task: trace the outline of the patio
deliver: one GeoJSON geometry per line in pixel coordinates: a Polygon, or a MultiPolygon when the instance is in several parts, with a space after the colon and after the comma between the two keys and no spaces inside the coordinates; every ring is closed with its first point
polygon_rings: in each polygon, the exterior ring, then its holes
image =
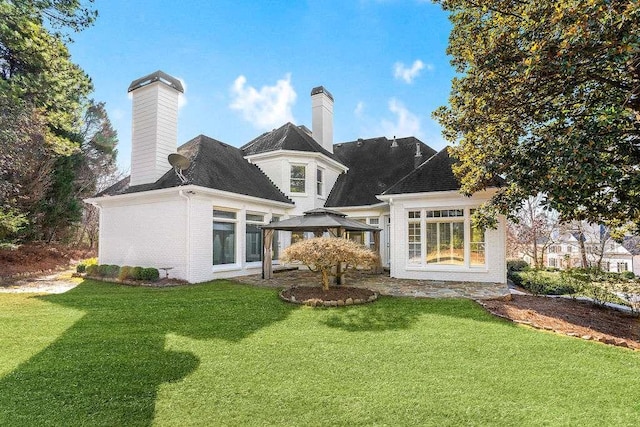
{"type": "MultiPolygon", "coordinates": [[[[346,286],[363,287],[376,291],[381,295],[426,298],[465,298],[477,300],[501,298],[509,298],[510,294],[507,284],[471,282],[452,282],[421,280],[398,279],[389,277],[389,272],[385,271],[381,274],[375,274],[366,270],[357,270],[346,273],[346,286]]],[[[263,280],[261,274],[239,277],[234,280],[258,286],[284,288],[295,285],[320,286],[320,274],[305,270],[274,270],[273,278],[263,280]]]]}

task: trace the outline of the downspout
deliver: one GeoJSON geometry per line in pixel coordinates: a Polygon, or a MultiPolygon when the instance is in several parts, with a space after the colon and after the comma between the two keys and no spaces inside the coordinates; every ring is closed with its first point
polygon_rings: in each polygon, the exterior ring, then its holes
{"type": "MultiPolygon", "coordinates": [[[[186,278],[187,282],[191,283],[191,270],[190,268],[191,264],[191,260],[190,256],[191,252],[190,247],[190,227],[191,205],[191,200],[189,196],[185,194],[184,190],[179,190],[179,196],[187,200],[187,206],[186,229],[186,278]]],[[[189,192],[186,193],[189,194],[189,192]]]]}
{"type": "Polygon", "coordinates": [[[98,238],[98,262],[100,265],[102,261],[101,257],[102,247],[101,243],[102,241],[102,233],[103,215],[102,206],[97,202],[91,202],[92,205],[97,208],[99,213],[98,224],[98,229],[99,233],[98,238]]]}

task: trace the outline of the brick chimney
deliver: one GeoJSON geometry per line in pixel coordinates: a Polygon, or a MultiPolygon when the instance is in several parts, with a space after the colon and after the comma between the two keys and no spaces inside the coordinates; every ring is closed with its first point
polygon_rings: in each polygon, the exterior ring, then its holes
{"type": "Polygon", "coordinates": [[[312,112],[312,136],[319,144],[329,152],[333,153],[333,111],[334,99],[330,92],[322,86],[312,88],[311,94],[312,112]]]}
{"type": "Polygon", "coordinates": [[[178,103],[179,95],[185,91],[179,80],[161,71],[158,71],[133,81],[127,90],[132,94],[132,146],[130,186],[155,182],[171,168],[166,157],[177,150],[177,133],[178,103]]]}

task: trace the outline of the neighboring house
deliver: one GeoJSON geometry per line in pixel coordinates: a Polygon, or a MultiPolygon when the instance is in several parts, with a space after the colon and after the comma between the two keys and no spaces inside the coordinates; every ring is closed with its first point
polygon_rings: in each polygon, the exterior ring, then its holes
{"type": "Polygon", "coordinates": [[[554,242],[548,246],[545,256],[547,266],[560,269],[582,267],[582,256],[580,246],[580,239],[584,240],[584,245],[587,262],[590,267],[596,267],[600,261],[600,267],[603,271],[616,272],[633,271],[635,275],[640,275],[640,237],[625,237],[623,242],[619,243],[612,239],[604,229],[596,225],[585,225],[586,232],[581,235],[575,232],[565,232],[554,237],[554,242]]]}
{"type": "MultiPolygon", "coordinates": [[[[484,231],[471,226],[472,211],[496,192],[495,187],[467,198],[458,193],[460,187],[451,170],[452,161],[446,149],[437,152],[414,137],[389,140],[384,137],[333,144],[333,96],[321,86],[311,91],[312,129],[288,123],[237,148],[201,135],[177,148],[191,163],[185,170],[173,171],[166,157],[176,151],[178,98],[183,89],[178,80],[160,71],[132,82],[129,88],[133,101],[132,162],[130,176],[87,201],[100,208],[99,262],[109,264],[172,267],[171,276],[194,282],[259,273],[262,259],[262,225],[300,215],[309,210],[326,207],[381,229],[381,256],[392,277],[403,278],[506,283],[505,222],[501,216],[497,229],[484,231]]],[[[277,261],[279,252],[293,241],[305,237],[300,233],[280,231],[274,234],[272,256],[277,261]]],[[[367,233],[353,232],[348,237],[367,245],[373,245],[367,233]]]]}

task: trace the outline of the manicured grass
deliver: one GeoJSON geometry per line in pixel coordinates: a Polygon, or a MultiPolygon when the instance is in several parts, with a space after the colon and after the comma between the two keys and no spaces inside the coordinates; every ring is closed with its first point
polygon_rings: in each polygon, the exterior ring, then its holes
{"type": "Polygon", "coordinates": [[[66,294],[36,297],[0,294],[0,426],[25,425],[433,425],[640,425],[640,353],[523,328],[491,317],[472,301],[383,298],[371,305],[334,309],[314,309],[281,303],[275,290],[256,288],[219,281],[203,285],[168,289],[133,288],[88,281],[66,294]]]}

